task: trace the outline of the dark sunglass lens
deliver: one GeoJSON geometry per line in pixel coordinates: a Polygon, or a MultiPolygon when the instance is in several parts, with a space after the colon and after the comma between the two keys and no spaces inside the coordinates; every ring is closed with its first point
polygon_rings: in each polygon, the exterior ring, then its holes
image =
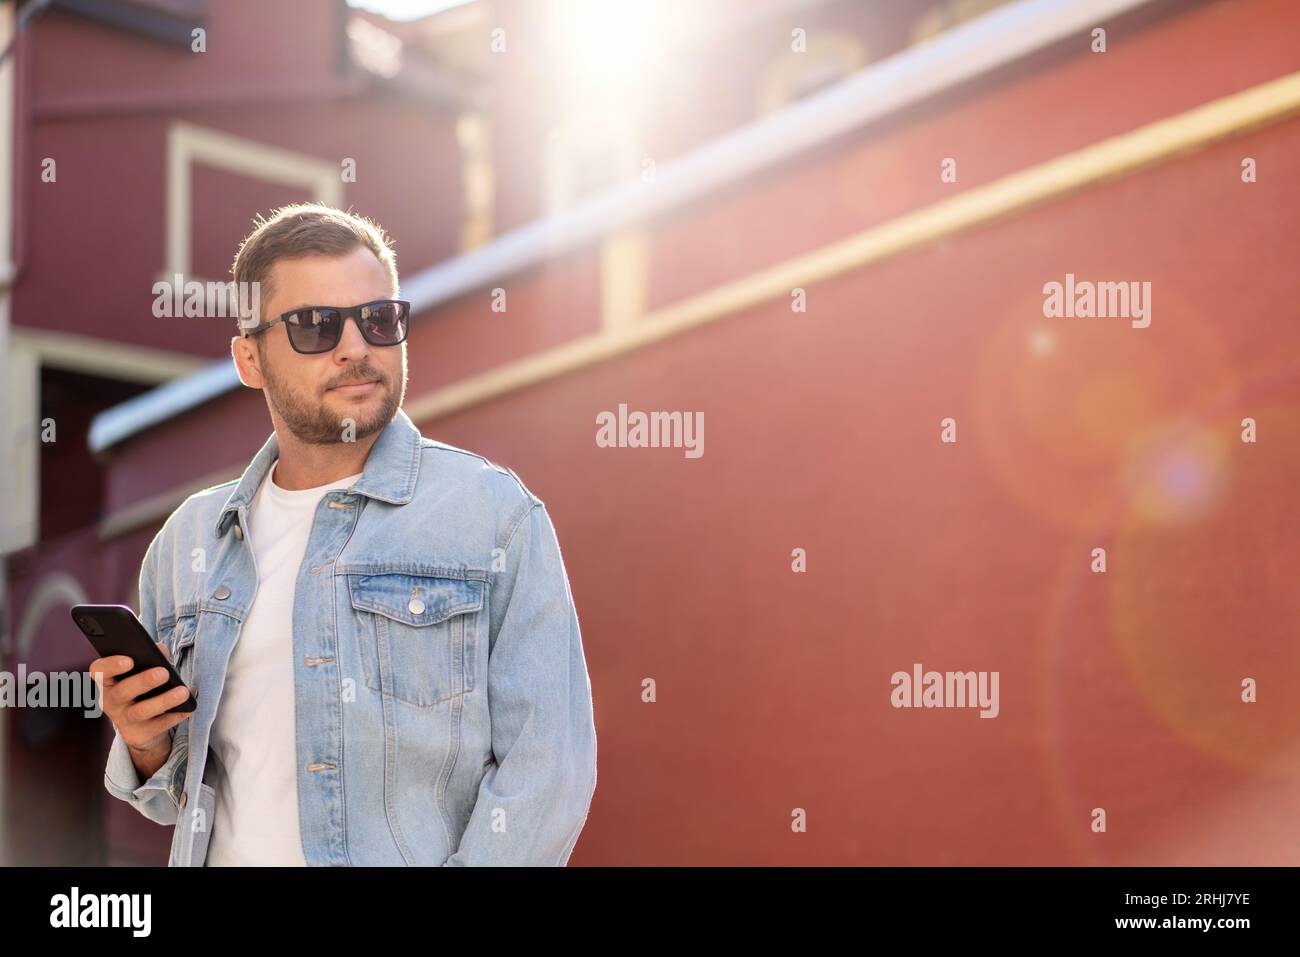
{"type": "Polygon", "coordinates": [[[340,313],[333,309],[312,309],[295,312],[287,322],[291,343],[297,351],[305,353],[317,353],[329,351],[337,345],[340,335],[342,323],[340,313]]]}
{"type": "Polygon", "coordinates": [[[406,335],[407,311],[404,303],[392,302],[382,302],[364,306],[360,311],[360,323],[365,339],[373,345],[394,345],[403,341],[406,335]]]}

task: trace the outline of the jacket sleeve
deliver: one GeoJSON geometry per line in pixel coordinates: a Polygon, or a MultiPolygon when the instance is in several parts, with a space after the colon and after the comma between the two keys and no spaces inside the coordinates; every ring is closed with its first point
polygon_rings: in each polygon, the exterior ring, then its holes
{"type": "Polygon", "coordinates": [[[482,778],[472,814],[456,850],[442,866],[565,866],[585,822],[596,784],[596,745],[592,697],[576,612],[553,526],[543,504],[535,501],[514,531],[505,549],[504,568],[494,578],[490,600],[490,633],[487,689],[493,751],[496,758],[482,778]]]}
{"type": "MultiPolygon", "coordinates": [[[[173,741],[171,753],[162,766],[147,781],[141,782],[139,773],[135,767],[126,743],[115,726],[113,742],[109,750],[104,776],[104,787],[113,796],[128,803],[147,818],[161,824],[173,825],[177,822],[180,791],[184,784],[188,753],[186,733],[177,738],[176,727],[168,729],[173,741]]],[[[140,620],[152,639],[157,640],[155,555],[160,535],[156,536],[147,551],[141,567],[139,582],[140,620]]]]}

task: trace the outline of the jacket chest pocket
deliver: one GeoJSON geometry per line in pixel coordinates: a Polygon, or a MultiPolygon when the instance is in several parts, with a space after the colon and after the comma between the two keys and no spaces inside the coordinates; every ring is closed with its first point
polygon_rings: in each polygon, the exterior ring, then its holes
{"type": "Polygon", "coordinates": [[[474,666],[479,617],[483,604],[483,581],[393,573],[348,576],[351,602],[357,617],[359,651],[365,683],[369,688],[391,698],[422,708],[437,706],[474,689],[474,666]]]}

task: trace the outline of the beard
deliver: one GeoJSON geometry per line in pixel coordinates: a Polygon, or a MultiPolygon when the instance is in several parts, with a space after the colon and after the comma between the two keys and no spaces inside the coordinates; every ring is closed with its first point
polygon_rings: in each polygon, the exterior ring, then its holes
{"type": "Polygon", "coordinates": [[[294,436],[305,444],[328,445],[364,438],[381,430],[393,419],[403,399],[407,374],[404,353],[397,389],[391,377],[375,366],[367,364],[350,368],[347,373],[328,383],[319,395],[314,396],[292,387],[279,377],[263,362],[264,391],[270,404],[294,436]],[[379,380],[377,392],[360,402],[343,398],[336,399],[334,409],[328,406],[327,390],[334,387],[369,380],[379,380]]]}

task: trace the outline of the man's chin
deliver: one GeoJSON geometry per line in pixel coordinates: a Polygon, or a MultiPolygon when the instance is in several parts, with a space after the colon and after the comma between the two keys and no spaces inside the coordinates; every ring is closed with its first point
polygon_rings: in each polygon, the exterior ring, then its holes
{"type": "Polygon", "coordinates": [[[383,428],[395,413],[395,408],[390,410],[388,392],[382,386],[371,395],[350,397],[340,396],[334,391],[327,392],[321,404],[333,420],[339,423],[340,432],[350,431],[357,438],[365,437],[383,428]]]}

